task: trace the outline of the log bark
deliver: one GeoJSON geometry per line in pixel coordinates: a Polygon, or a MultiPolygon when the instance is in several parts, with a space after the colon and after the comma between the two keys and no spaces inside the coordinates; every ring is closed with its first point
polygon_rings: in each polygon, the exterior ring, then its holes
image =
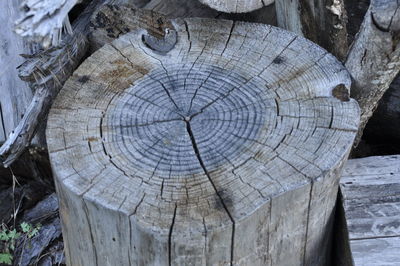
{"type": "MultiPolygon", "coordinates": [[[[156,24],[131,32],[104,46],[85,61],[64,86],[50,112],[47,131],[48,146],[59,198],[68,265],[326,265],[332,213],[336,199],[340,169],[348,154],[358,127],[358,107],[355,101],[348,98],[350,75],[334,57],[307,40],[285,31],[267,25],[207,19],[175,19],[170,22],[178,40],[169,52],[146,41],[156,24]]],[[[138,21],[153,21],[145,16],[138,21]]]]}
{"type": "Polygon", "coordinates": [[[301,0],[297,1],[287,0],[282,0],[275,3],[276,8],[277,22],[279,27],[292,31],[311,40],[324,48],[341,60],[345,59],[348,50],[346,25],[347,17],[343,0],[301,0]]]}
{"type": "Polygon", "coordinates": [[[269,5],[275,1],[273,0],[198,0],[202,3],[216,10],[228,13],[244,13],[253,11],[261,8],[265,6],[269,5]]]}
{"type": "Polygon", "coordinates": [[[395,0],[387,1],[371,1],[371,5],[366,14],[358,34],[350,50],[345,64],[351,75],[354,81],[352,86],[351,95],[359,102],[361,110],[361,120],[359,132],[355,142],[355,146],[360,141],[364,128],[368,120],[372,115],[376,108],[380,99],[400,70],[400,47],[399,43],[400,37],[400,4],[395,0]]]}

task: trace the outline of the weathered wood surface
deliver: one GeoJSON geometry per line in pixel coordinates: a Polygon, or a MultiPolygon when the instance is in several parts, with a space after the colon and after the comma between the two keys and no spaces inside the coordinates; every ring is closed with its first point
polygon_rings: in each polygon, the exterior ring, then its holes
{"type": "Polygon", "coordinates": [[[375,110],[380,99],[400,70],[400,47],[399,43],[400,37],[400,3],[396,0],[380,1],[376,0],[372,0],[358,34],[350,50],[347,58],[345,64],[351,75],[354,81],[352,85],[351,93],[352,97],[356,99],[360,105],[361,111],[361,120],[359,132],[355,142],[356,145],[360,141],[365,125],[375,110]]]}
{"type": "Polygon", "coordinates": [[[269,5],[275,1],[273,0],[198,0],[202,3],[207,5],[216,10],[228,13],[244,13],[253,11],[261,8],[265,6],[269,5]]]}
{"type": "Polygon", "coordinates": [[[355,266],[384,265],[398,265],[400,261],[400,160],[400,155],[392,155],[394,156],[371,157],[349,160],[344,169],[340,184],[341,189],[343,196],[344,208],[349,232],[350,244],[355,266]]]}
{"type": "Polygon", "coordinates": [[[74,31],[74,35],[66,35],[60,46],[51,47],[50,49],[40,51],[31,55],[25,55],[25,62],[19,66],[19,77],[28,83],[34,91],[33,99],[27,107],[26,113],[18,124],[13,130],[6,141],[0,148],[0,162],[6,167],[10,166],[25,150],[30,144],[41,123],[45,121],[52,102],[65,82],[76,68],[85,54],[88,48],[86,37],[88,33],[91,13],[103,2],[94,0],[82,13],[77,20],[73,27],[74,31]]]}
{"type": "Polygon", "coordinates": [[[24,41],[17,35],[13,32],[14,20],[19,17],[19,1],[12,0],[0,1],[0,23],[1,27],[0,42],[0,121],[0,144],[5,141],[8,136],[13,130],[18,123],[25,112],[27,106],[32,98],[32,94],[31,90],[26,83],[22,82],[18,77],[18,72],[16,68],[24,61],[18,54],[29,52],[29,49],[24,41]]]}
{"type": "MultiPolygon", "coordinates": [[[[133,4],[137,7],[158,12],[170,18],[202,17],[207,18],[213,18],[235,20],[263,23],[265,24],[276,25],[275,5],[271,2],[271,3],[251,12],[241,13],[227,13],[215,10],[201,3],[197,0],[152,0],[147,2],[149,3],[139,5],[140,1],[136,3],[138,1],[133,1],[133,4]]],[[[118,0],[114,0],[111,2],[118,2],[118,0]]],[[[132,3],[131,0],[127,2],[132,3]]]]}
{"type": "Polygon", "coordinates": [[[346,20],[347,18],[343,0],[300,0],[298,1],[288,0],[275,1],[277,19],[277,23],[279,27],[292,31],[309,39],[323,47],[333,54],[341,60],[345,60],[348,48],[347,39],[346,20]]]}
{"type": "Polygon", "coordinates": [[[34,0],[23,0],[20,5],[21,11],[21,15],[16,22],[15,29],[16,33],[23,37],[28,38],[32,41],[40,43],[46,48],[49,48],[51,45],[56,46],[60,44],[62,39],[61,36],[64,31],[72,35],[72,28],[69,20],[68,13],[80,0],[44,0],[40,1],[34,0]]]}
{"type": "Polygon", "coordinates": [[[67,82],[54,104],[49,116],[47,135],[50,156],[60,200],[67,260],[70,265],[311,265],[326,265],[332,217],[338,186],[339,171],[349,151],[358,127],[358,108],[356,102],[348,98],[349,74],[334,57],[310,42],[291,33],[266,25],[207,19],[177,19],[170,22],[177,35],[177,42],[171,51],[161,53],[142,41],[149,31],[143,29],[131,32],[104,46],[85,61],[67,82]]]}
{"type": "MultiPolygon", "coordinates": [[[[8,131],[13,133],[0,150],[0,155],[4,165],[9,167],[31,143],[33,137],[41,126],[39,122],[43,121],[52,100],[70,73],[71,67],[75,68],[80,59],[86,51],[85,34],[81,34],[87,20],[81,15],[77,22],[80,26],[73,26],[73,36],[65,35],[60,47],[53,47],[48,51],[34,54],[23,65],[22,79],[27,80],[27,74],[31,76],[28,81],[33,88],[40,87],[36,90],[33,101],[29,104],[20,124],[12,126],[8,131]],[[37,81],[37,77],[48,81],[45,88],[42,81],[37,81]],[[40,72],[36,77],[32,80],[32,72],[40,72]],[[50,81],[59,79],[51,85],[50,81]],[[67,67],[65,72],[61,67],[67,67]]],[[[41,42],[45,46],[58,43],[62,32],[59,27],[61,21],[68,23],[68,18],[65,18],[67,10],[71,8],[73,0],[68,2],[58,2],[53,6],[48,2],[39,3],[33,2],[28,2],[35,6],[34,10],[25,9],[25,17],[17,23],[18,32],[22,35],[41,42]],[[39,18],[36,23],[26,23],[36,16],[39,18]],[[58,9],[62,10],[62,12],[50,12],[58,9]],[[43,15],[47,13],[51,13],[50,17],[43,15]],[[46,23],[49,19],[52,23],[46,23]]],[[[196,0],[184,1],[180,0],[152,1],[135,1],[111,0],[106,2],[121,5],[129,2],[146,9],[159,11],[163,14],[173,17],[181,16],[186,17],[195,16],[206,17],[233,18],[231,19],[275,24],[275,18],[274,7],[268,6],[254,12],[239,15],[223,14],[201,4],[196,0]]],[[[124,13],[120,12],[120,24],[108,25],[119,31],[128,32],[132,23],[124,23],[124,13]],[[123,24],[128,27],[117,28],[123,24]]],[[[0,119],[0,144],[5,141],[6,130],[5,129],[3,115],[0,119]]],[[[96,11],[95,5],[103,1],[92,1],[89,11],[96,11]]],[[[41,133],[36,140],[41,144],[45,143],[41,133]]]]}

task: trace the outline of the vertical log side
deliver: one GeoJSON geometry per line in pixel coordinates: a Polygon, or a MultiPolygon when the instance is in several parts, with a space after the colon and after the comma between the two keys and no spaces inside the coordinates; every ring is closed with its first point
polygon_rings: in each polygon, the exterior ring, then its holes
{"type": "MultiPolygon", "coordinates": [[[[170,265],[169,260],[170,253],[175,258],[172,265],[206,265],[230,265],[228,260],[221,264],[224,259],[230,257],[229,250],[221,247],[230,245],[231,227],[204,233],[207,239],[204,246],[193,246],[187,245],[193,240],[188,235],[174,236],[171,249],[167,231],[160,235],[139,224],[131,213],[99,207],[98,202],[78,196],[85,191],[72,191],[60,182],[56,176],[55,181],[60,204],[60,208],[67,265],[82,266],[111,265],[150,265],[165,266],[170,265]]],[[[321,180],[281,195],[273,199],[267,204],[245,219],[236,223],[234,265],[321,265],[325,266],[330,265],[331,261],[330,253],[332,241],[333,220],[339,179],[343,164],[347,160],[346,156],[334,170],[321,180]],[[253,250],[252,247],[255,242],[265,249],[253,250]]],[[[174,226],[180,226],[178,222],[174,226]]]]}
{"type": "Polygon", "coordinates": [[[19,55],[29,51],[26,44],[22,39],[22,38],[14,33],[14,21],[20,16],[19,5],[20,1],[8,0],[0,1],[0,23],[1,27],[0,44],[0,96],[0,144],[5,141],[7,137],[19,122],[24,114],[26,108],[29,104],[33,94],[27,84],[19,79],[17,68],[24,60],[19,55]]]}

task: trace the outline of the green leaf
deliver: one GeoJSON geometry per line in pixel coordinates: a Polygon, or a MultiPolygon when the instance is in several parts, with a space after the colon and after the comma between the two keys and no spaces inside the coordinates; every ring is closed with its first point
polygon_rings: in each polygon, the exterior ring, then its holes
{"type": "Polygon", "coordinates": [[[24,233],[29,233],[27,232],[31,231],[32,227],[31,225],[25,222],[22,222],[20,225],[23,232],[24,233]]]}
{"type": "Polygon", "coordinates": [[[0,263],[3,263],[8,265],[12,265],[12,260],[13,258],[11,254],[9,253],[0,253],[0,263]]]}
{"type": "Polygon", "coordinates": [[[17,229],[13,229],[11,232],[10,230],[8,234],[9,238],[14,239],[18,238],[20,235],[16,230],[17,229]]]}
{"type": "Polygon", "coordinates": [[[3,241],[8,241],[9,239],[9,237],[6,231],[5,230],[1,230],[3,231],[0,231],[0,240],[3,241]]]}

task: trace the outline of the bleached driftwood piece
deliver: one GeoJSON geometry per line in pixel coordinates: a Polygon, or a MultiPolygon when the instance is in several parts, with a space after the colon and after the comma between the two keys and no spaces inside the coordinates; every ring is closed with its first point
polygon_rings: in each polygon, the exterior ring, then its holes
{"type": "Polygon", "coordinates": [[[345,59],[348,50],[346,24],[347,18],[343,0],[295,0],[281,0],[275,2],[277,19],[278,26],[285,29],[292,31],[305,37],[322,46],[341,60],[345,59]]]}
{"type": "MultiPolygon", "coordinates": [[[[61,91],[50,112],[47,131],[48,146],[60,202],[67,261],[71,265],[325,265],[329,248],[329,238],[341,167],[349,152],[358,127],[358,105],[348,98],[349,74],[334,57],[314,44],[289,32],[266,25],[208,19],[176,19],[166,23],[174,27],[161,29],[172,34],[160,39],[151,35],[153,25],[131,32],[104,46],[83,62],[61,91]]],[[[153,21],[145,17],[139,21],[153,21]]]]}
{"type": "Polygon", "coordinates": [[[24,116],[17,126],[12,132],[7,140],[0,148],[0,162],[6,167],[13,163],[25,150],[30,143],[35,133],[39,126],[46,118],[50,107],[59,90],[78,65],[86,52],[88,47],[86,37],[89,27],[90,17],[94,9],[98,6],[101,1],[93,1],[80,16],[74,26],[74,34],[65,36],[63,43],[59,46],[53,47],[47,50],[41,51],[32,55],[26,56],[26,60],[19,68],[19,74],[22,79],[28,82],[35,92],[32,100],[28,107],[24,116]]]}
{"type": "Polygon", "coordinates": [[[202,3],[216,10],[228,13],[243,13],[250,12],[271,4],[275,1],[273,0],[198,0],[202,3]]]}
{"type": "Polygon", "coordinates": [[[354,81],[352,85],[351,95],[359,102],[361,110],[361,120],[359,132],[355,144],[356,146],[361,138],[363,130],[368,120],[372,115],[375,110],[380,99],[400,70],[400,47],[399,43],[400,37],[400,3],[396,0],[380,1],[372,0],[358,34],[350,50],[345,64],[351,75],[354,81]]]}
{"type": "Polygon", "coordinates": [[[72,35],[72,28],[68,16],[68,12],[81,0],[24,0],[21,4],[21,10],[25,13],[16,21],[15,32],[23,37],[27,37],[36,42],[42,43],[45,48],[49,48],[51,45],[55,46],[59,45],[62,39],[61,37],[63,30],[72,35]]]}
{"type": "Polygon", "coordinates": [[[400,260],[400,188],[400,155],[391,156],[369,157],[350,160],[346,163],[340,183],[343,198],[343,202],[349,233],[351,253],[352,253],[355,266],[397,265],[400,260]]]}

